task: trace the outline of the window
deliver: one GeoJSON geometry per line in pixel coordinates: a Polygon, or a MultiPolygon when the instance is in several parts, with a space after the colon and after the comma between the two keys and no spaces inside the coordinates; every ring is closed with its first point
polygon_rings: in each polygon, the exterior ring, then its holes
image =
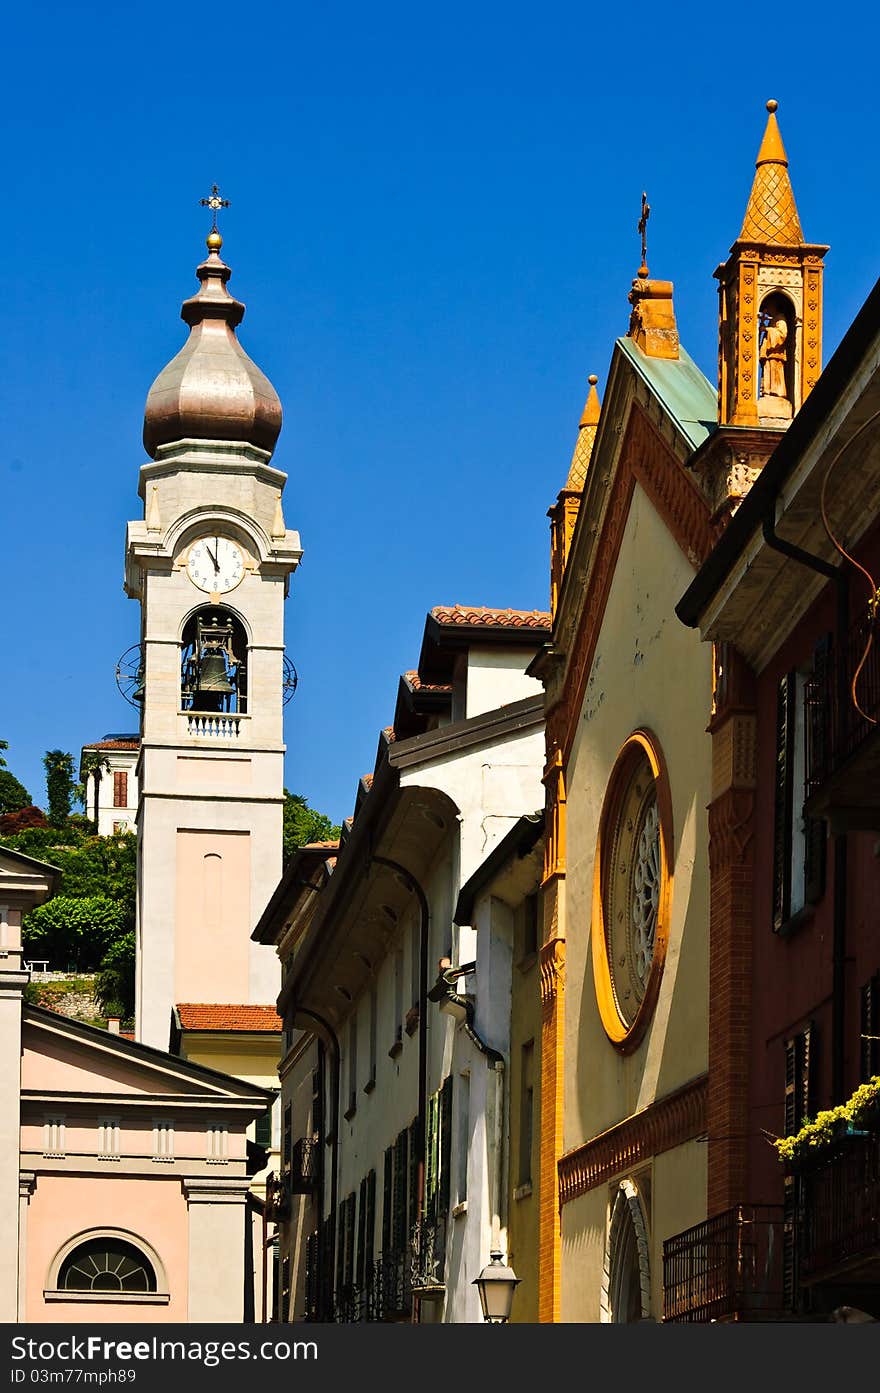
{"type": "Polygon", "coordinates": [[[411,1007],[416,1010],[420,1005],[421,988],[421,974],[420,970],[421,948],[421,929],[419,920],[415,920],[412,925],[410,933],[411,975],[411,1007]]]}
{"type": "Polygon", "coordinates": [[[116,1117],[98,1117],[98,1158],[106,1160],[120,1160],[120,1119],[116,1117]]]}
{"type": "Polygon", "coordinates": [[[529,1041],[522,1045],[521,1055],[520,1106],[519,1149],[519,1186],[532,1184],[532,1158],[534,1115],[534,1041],[529,1041]]]}
{"type": "Polygon", "coordinates": [[[467,1198],[469,1138],[470,1128],[469,1074],[463,1073],[459,1076],[458,1089],[458,1118],[456,1172],[456,1203],[461,1206],[467,1198]]]}
{"type": "Polygon", "coordinates": [[[650,1252],[646,1218],[640,1190],[632,1180],[621,1181],[613,1200],[607,1243],[605,1269],[600,1300],[601,1320],[613,1323],[634,1323],[650,1317],[650,1252]]]}
{"type": "Polygon", "coordinates": [[[377,1062],[378,1007],[378,993],[377,984],[373,982],[370,989],[369,1004],[369,1076],[364,1088],[365,1092],[371,1092],[376,1083],[377,1062]]]}
{"type": "Polygon", "coordinates": [[[156,1275],[153,1266],[142,1252],[132,1244],[120,1239],[100,1237],[78,1245],[64,1260],[59,1271],[57,1285],[59,1290],[106,1292],[153,1292],[157,1290],[156,1275]]]}
{"type": "Polygon", "coordinates": [[[353,1116],[356,1110],[357,1103],[357,1016],[353,1013],[349,1023],[348,1072],[348,1107],[344,1114],[347,1120],[353,1116]]]}
{"type": "Polygon", "coordinates": [[[404,973],[403,950],[399,946],[394,953],[394,1041],[389,1052],[393,1057],[399,1052],[402,1043],[403,1025],[403,979],[404,973]]]}
{"type": "MultiPolygon", "coordinates": [[[[806,793],[806,718],[808,688],[808,674],[792,670],[780,679],[777,692],[773,883],[773,928],[778,932],[807,905],[818,903],[824,893],[825,851],[825,825],[823,820],[804,818],[804,804],[806,793]]],[[[817,662],[819,652],[825,650],[820,644],[817,648],[817,662]]]]}
{"type": "Polygon", "coordinates": [[[129,824],[123,820],[113,821],[113,831],[114,835],[122,835],[127,831],[129,824]]]}
{"type": "Polygon", "coordinates": [[[270,1108],[256,1120],[255,1127],[255,1141],[257,1145],[268,1149],[272,1146],[272,1108],[270,1108]]]}
{"type": "Polygon", "coordinates": [[[174,1158],[174,1124],[172,1120],[160,1119],[154,1121],[153,1128],[153,1161],[172,1162],[174,1158]]]}
{"type": "Polygon", "coordinates": [[[226,1164],[228,1160],[228,1132],[226,1126],[218,1122],[208,1123],[207,1132],[207,1160],[209,1164],[226,1164]]]}
{"type": "Polygon", "coordinates": [[[282,1144],[282,1154],[281,1159],[282,1167],[288,1167],[291,1161],[292,1143],[292,1105],[288,1104],[284,1106],[283,1117],[282,1144]]]}
{"type": "Polygon", "coordinates": [[[127,807],[128,803],[128,775],[126,771],[115,771],[113,775],[113,806],[117,808],[122,807],[127,807]]]}
{"type": "Polygon", "coordinates": [[[861,989],[860,996],[860,1066],[861,1082],[867,1082],[880,1072],[880,972],[874,974],[861,989]]]}
{"type": "Polygon", "coordinates": [[[65,1157],[65,1117],[61,1115],[55,1115],[44,1119],[43,1136],[43,1156],[58,1157],[65,1157]]]}
{"type": "Polygon", "coordinates": [[[811,1023],[805,1030],[785,1041],[784,1137],[796,1133],[806,1118],[811,1115],[813,1102],[812,1089],[812,1070],[815,1036],[814,1028],[811,1023]]]}

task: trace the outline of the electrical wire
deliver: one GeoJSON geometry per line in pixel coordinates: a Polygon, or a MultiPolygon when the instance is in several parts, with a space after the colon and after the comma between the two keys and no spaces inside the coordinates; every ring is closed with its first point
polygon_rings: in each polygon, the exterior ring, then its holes
{"type": "Polygon", "coordinates": [[[880,604],[880,592],[870,572],[845,549],[834,534],[827,514],[826,499],[829,480],[833,469],[843,454],[866,429],[880,418],[880,410],[868,418],[838,450],[829,463],[823,479],[820,495],[820,509],[821,519],[828,538],[841,557],[863,574],[869,584],[868,613],[870,626],[864,651],[853,675],[850,685],[851,700],[856,710],[862,718],[872,725],[878,724],[878,720],[865,712],[859,703],[857,693],[857,683],[870,654],[874,637],[873,630],[880,604]]]}

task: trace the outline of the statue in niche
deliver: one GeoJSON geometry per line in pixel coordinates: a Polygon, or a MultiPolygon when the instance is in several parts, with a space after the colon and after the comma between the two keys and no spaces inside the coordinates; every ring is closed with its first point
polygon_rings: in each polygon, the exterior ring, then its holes
{"type": "Polygon", "coordinates": [[[768,317],[765,323],[763,336],[760,344],[759,357],[762,365],[761,386],[760,396],[769,397],[788,398],[785,380],[785,372],[787,359],[788,324],[783,316],[768,317]]]}

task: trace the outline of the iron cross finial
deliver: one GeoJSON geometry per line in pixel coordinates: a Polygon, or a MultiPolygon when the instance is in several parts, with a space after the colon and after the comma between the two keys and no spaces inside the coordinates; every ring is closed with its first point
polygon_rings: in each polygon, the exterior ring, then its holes
{"type": "Polygon", "coordinates": [[[646,257],[647,253],[647,225],[651,210],[647,198],[647,194],[643,190],[641,198],[641,216],[637,226],[639,232],[641,236],[641,253],[642,261],[638,273],[640,277],[647,278],[649,274],[646,257]]]}
{"type": "Polygon", "coordinates": [[[230,201],[221,197],[216,182],[212,187],[211,193],[209,197],[200,199],[200,206],[211,208],[213,217],[212,228],[213,233],[217,231],[217,216],[219,209],[230,207],[230,201]]]}

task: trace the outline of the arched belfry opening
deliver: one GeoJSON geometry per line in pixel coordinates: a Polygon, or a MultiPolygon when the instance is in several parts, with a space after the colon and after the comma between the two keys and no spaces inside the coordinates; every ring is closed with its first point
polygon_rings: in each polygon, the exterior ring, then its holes
{"type": "Polygon", "coordinates": [[[214,712],[244,715],[248,708],[247,636],[241,622],[230,611],[218,606],[208,606],[194,612],[184,625],[181,642],[181,679],[180,708],[185,711],[214,712]]]}
{"type": "Polygon", "coordinates": [[[759,311],[759,360],[760,370],[757,378],[759,419],[764,416],[778,415],[781,421],[789,419],[793,416],[796,387],[795,369],[799,354],[798,332],[799,326],[792,300],[782,292],[773,290],[763,298],[759,311]]]}

